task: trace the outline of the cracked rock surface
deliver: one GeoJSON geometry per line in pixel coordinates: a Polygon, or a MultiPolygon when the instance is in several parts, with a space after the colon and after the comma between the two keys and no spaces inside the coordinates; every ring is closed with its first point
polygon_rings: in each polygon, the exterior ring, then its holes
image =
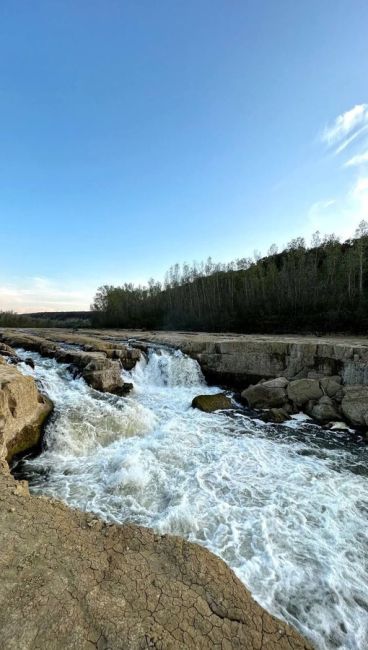
{"type": "Polygon", "coordinates": [[[71,509],[51,499],[29,496],[25,482],[17,482],[7,473],[5,465],[0,475],[0,616],[1,646],[2,650],[87,649],[136,650],[150,647],[163,649],[194,648],[285,650],[306,650],[311,647],[290,627],[266,613],[254,600],[224,562],[203,548],[176,537],[155,535],[151,530],[132,525],[118,526],[105,524],[92,516],[71,509]]]}

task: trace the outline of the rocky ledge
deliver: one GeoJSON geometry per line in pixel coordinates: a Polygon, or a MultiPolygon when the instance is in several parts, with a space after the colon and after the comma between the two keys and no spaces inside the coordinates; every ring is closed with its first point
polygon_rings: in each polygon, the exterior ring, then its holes
{"type": "Polygon", "coordinates": [[[49,333],[47,337],[37,335],[27,332],[12,330],[6,330],[0,333],[3,342],[0,346],[4,346],[9,349],[6,344],[40,353],[43,357],[55,358],[58,362],[69,364],[75,376],[82,376],[91,387],[102,392],[109,392],[119,395],[124,395],[132,388],[132,384],[123,381],[121,374],[122,368],[129,370],[133,367],[142,354],[139,350],[133,350],[124,345],[111,344],[84,336],[74,337],[66,332],[60,340],[55,332],[49,333]]]}
{"type": "Polygon", "coordinates": [[[51,409],[51,404],[39,393],[32,377],[26,377],[0,357],[0,573],[0,611],[1,649],[6,650],[66,650],[139,650],[150,647],[165,650],[191,649],[306,650],[312,647],[287,625],[271,616],[258,605],[226,564],[207,550],[176,537],[155,535],[151,530],[131,525],[120,526],[107,524],[90,515],[71,509],[49,498],[30,496],[26,481],[16,481],[10,474],[7,461],[19,450],[24,450],[40,438],[42,425],[51,409]]]}
{"type": "Polygon", "coordinates": [[[223,385],[240,388],[243,401],[253,409],[265,411],[260,414],[262,419],[273,422],[284,422],[290,415],[302,410],[320,424],[336,426],[342,422],[349,426],[368,429],[368,339],[346,337],[278,336],[197,333],[193,332],[150,332],[134,330],[104,331],[94,330],[89,335],[102,339],[108,335],[110,340],[125,339],[135,340],[140,344],[164,344],[178,348],[198,361],[207,379],[223,385]]]}

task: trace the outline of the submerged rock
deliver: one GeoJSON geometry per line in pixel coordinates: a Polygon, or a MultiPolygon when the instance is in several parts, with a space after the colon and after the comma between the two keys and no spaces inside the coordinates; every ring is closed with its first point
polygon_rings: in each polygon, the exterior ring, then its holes
{"type": "Polygon", "coordinates": [[[33,359],[29,357],[28,357],[24,359],[24,363],[33,369],[35,368],[35,365],[33,359]]]}
{"type": "Polygon", "coordinates": [[[290,415],[285,409],[281,408],[271,408],[271,409],[264,411],[259,417],[262,421],[270,423],[284,423],[290,419],[290,415]]]}
{"type": "Polygon", "coordinates": [[[229,409],[233,408],[231,400],[225,393],[216,393],[218,394],[206,395],[199,395],[194,398],[192,402],[192,407],[208,413],[210,413],[219,410],[229,409]]]}

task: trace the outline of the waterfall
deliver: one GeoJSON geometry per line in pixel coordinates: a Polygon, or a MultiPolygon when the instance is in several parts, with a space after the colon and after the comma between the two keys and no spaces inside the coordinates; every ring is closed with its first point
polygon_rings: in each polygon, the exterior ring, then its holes
{"type": "Polygon", "coordinates": [[[368,468],[368,449],[349,440],[348,434],[328,432],[312,424],[296,420],[284,425],[269,425],[250,419],[241,411],[206,414],[191,408],[192,398],[199,393],[213,393],[220,389],[207,386],[197,362],[177,351],[154,349],[123,377],[134,383],[134,391],[125,398],[98,393],[86,385],[83,379],[73,379],[66,366],[30,353],[35,362],[35,369],[20,363],[23,372],[34,376],[55,403],[55,412],[47,427],[44,450],[38,457],[24,460],[16,470],[29,479],[31,492],[61,498],[71,506],[94,512],[109,521],[121,523],[128,521],[154,528],[157,532],[179,534],[208,548],[226,561],[264,607],[292,623],[321,650],[366,650],[368,634],[367,548],[368,468]]]}

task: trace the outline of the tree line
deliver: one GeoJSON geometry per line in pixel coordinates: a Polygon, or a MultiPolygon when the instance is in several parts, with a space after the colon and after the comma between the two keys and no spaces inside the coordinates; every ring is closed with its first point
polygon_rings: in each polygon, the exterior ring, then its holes
{"type": "Polygon", "coordinates": [[[63,328],[71,328],[88,327],[91,323],[90,318],[91,312],[51,312],[43,312],[32,314],[18,314],[13,311],[0,311],[0,327],[19,328],[50,328],[54,327],[63,328]]]}
{"type": "Polygon", "coordinates": [[[317,230],[308,246],[301,236],[289,242],[285,249],[279,252],[273,244],[264,258],[256,251],[254,257],[237,259],[227,264],[217,264],[209,257],[206,262],[171,266],[163,283],[150,279],[146,286],[136,286],[130,283],[117,286],[104,285],[98,289],[92,307],[91,322],[94,327],[146,328],[245,332],[365,332],[368,325],[368,224],[363,220],[351,239],[341,242],[334,234],[322,236],[317,230]]]}

